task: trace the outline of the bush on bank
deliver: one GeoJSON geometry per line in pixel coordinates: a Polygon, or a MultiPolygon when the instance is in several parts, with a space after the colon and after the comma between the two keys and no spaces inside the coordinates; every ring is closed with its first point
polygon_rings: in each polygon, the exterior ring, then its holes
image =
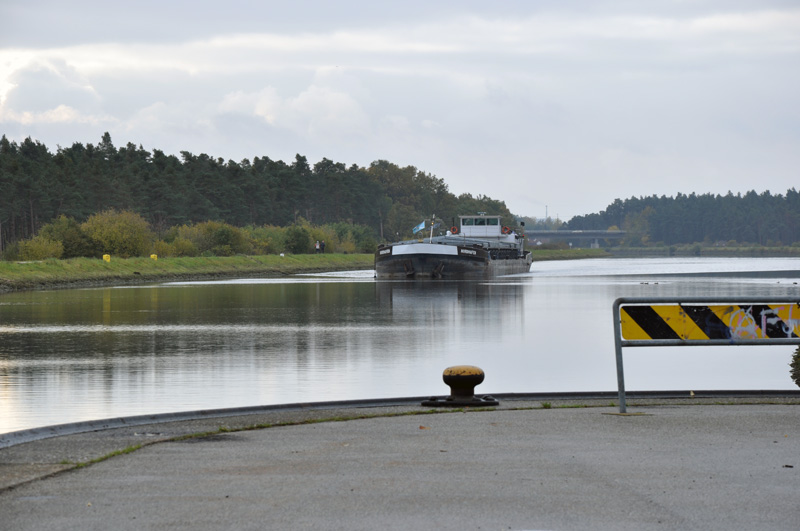
{"type": "Polygon", "coordinates": [[[105,254],[121,257],[144,257],[154,254],[160,257],[222,257],[239,255],[298,254],[314,254],[316,241],[325,242],[325,253],[372,253],[377,245],[377,239],[368,227],[344,223],[316,226],[301,218],[288,227],[265,226],[236,227],[220,221],[209,221],[172,227],[157,235],[143,217],[131,211],[117,211],[112,209],[93,215],[83,223],[63,215],[43,227],[35,237],[7,246],[1,258],[10,261],[89,257],[99,258],[105,254]]]}
{"type": "MultiPolygon", "coordinates": [[[[100,258],[105,254],[120,257],[144,257],[155,254],[161,257],[222,257],[239,255],[302,254],[314,254],[316,241],[325,242],[325,252],[345,254],[373,253],[378,243],[377,237],[369,227],[342,222],[314,226],[300,216],[291,226],[281,227],[268,225],[237,227],[221,221],[212,221],[176,226],[157,232],[139,215],[130,211],[117,211],[112,209],[93,215],[83,223],[63,215],[47,224],[32,238],[12,243],[5,248],[0,258],[9,261],[24,261],[86,257],[100,258]]],[[[535,261],[612,256],[800,256],[800,244],[787,247],[771,247],[749,246],[730,241],[724,246],[697,243],[690,246],[606,247],[601,249],[571,248],[563,241],[530,247],[535,261]]]]}
{"type": "Polygon", "coordinates": [[[145,256],[152,248],[154,235],[147,221],[138,214],[128,211],[118,212],[114,210],[107,210],[91,216],[81,226],[81,230],[86,234],[93,245],[94,254],[109,254],[126,258],[138,256],[145,256]]]}
{"type": "Polygon", "coordinates": [[[790,377],[799,388],[800,386],[800,346],[795,351],[791,359],[790,364],[790,377]]]}
{"type": "Polygon", "coordinates": [[[18,247],[18,251],[21,259],[26,261],[37,260],[43,260],[51,258],[61,258],[64,253],[64,245],[59,241],[55,241],[42,235],[38,235],[32,239],[19,242],[18,247]]]}

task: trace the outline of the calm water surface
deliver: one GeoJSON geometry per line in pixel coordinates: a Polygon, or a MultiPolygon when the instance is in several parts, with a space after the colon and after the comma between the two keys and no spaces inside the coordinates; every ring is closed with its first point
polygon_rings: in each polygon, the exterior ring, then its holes
{"type": "MultiPolygon", "coordinates": [[[[312,401],[449,394],[441,379],[442,369],[455,364],[477,364],[487,375],[478,393],[574,391],[616,391],[616,379],[611,308],[615,298],[623,296],[800,296],[800,259],[709,259],[663,258],[659,259],[608,259],[536,263],[531,273],[490,282],[376,282],[368,271],[283,279],[172,283],[133,287],[14,293],[0,296],[0,433],[51,424],[139,414],[312,401]]],[[[627,390],[754,389],[792,389],[788,365],[793,346],[751,347],[636,348],[624,351],[627,390]]]]}

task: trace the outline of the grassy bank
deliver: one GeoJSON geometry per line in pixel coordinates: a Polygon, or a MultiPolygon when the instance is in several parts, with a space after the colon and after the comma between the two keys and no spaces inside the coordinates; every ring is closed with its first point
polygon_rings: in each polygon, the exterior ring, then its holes
{"type": "MultiPolygon", "coordinates": [[[[373,254],[280,255],[249,256],[161,258],[154,260],[147,258],[136,258],[124,259],[112,257],[110,263],[100,259],[82,258],[63,260],[52,259],[32,262],[10,262],[0,261],[0,292],[37,289],[126,284],[187,279],[203,279],[247,277],[278,277],[296,274],[351,270],[366,270],[374,268],[373,254]]],[[[619,248],[609,252],[603,249],[537,249],[532,251],[533,261],[583,259],[619,256],[670,256],[668,250],[660,254],[648,248],[646,253],[618,253],[619,248]]],[[[724,254],[715,252],[701,253],[701,256],[754,256],[745,250],[737,249],[738,253],[724,254]]],[[[757,256],[798,256],[787,252],[773,254],[761,251],[757,256]]]]}
{"type": "Polygon", "coordinates": [[[605,249],[595,249],[577,248],[575,249],[536,249],[532,250],[532,258],[534,262],[542,261],[580,259],[591,258],[604,258],[612,256],[605,249]]]}
{"type": "Polygon", "coordinates": [[[616,247],[609,250],[612,254],[619,257],[634,257],[687,256],[710,257],[800,257],[800,246],[765,247],[761,246],[727,246],[723,247],[705,246],[698,244],[693,245],[637,247],[616,247]]]}
{"type": "Polygon", "coordinates": [[[533,261],[562,260],[592,258],[606,258],[610,257],[627,258],[678,257],[800,257],[800,247],[793,246],[775,247],[703,247],[699,245],[684,246],[660,247],[655,246],[647,247],[616,247],[605,249],[588,249],[584,248],[568,249],[536,249],[532,251],[533,261]]]}
{"type": "Polygon", "coordinates": [[[147,258],[136,258],[124,259],[112,257],[110,263],[100,259],[80,258],[65,260],[48,260],[32,262],[0,262],[0,291],[138,283],[165,280],[248,277],[258,276],[277,277],[296,274],[343,270],[373,269],[374,259],[373,254],[309,254],[280,256],[276,255],[252,256],[161,258],[154,260],[147,258]]]}
{"type": "MultiPolygon", "coordinates": [[[[119,285],[171,280],[228,278],[261,276],[266,277],[278,277],[296,274],[332,271],[373,269],[375,257],[371,254],[304,254],[280,256],[276,255],[250,256],[161,258],[157,260],[142,257],[125,259],[112,257],[109,263],[100,259],[80,258],[61,260],[53,259],[29,262],[10,262],[0,261],[0,292],[8,291],[110,285],[119,285]]],[[[604,250],[575,249],[571,250],[538,250],[533,253],[534,261],[576,259],[609,256],[604,250]]]]}

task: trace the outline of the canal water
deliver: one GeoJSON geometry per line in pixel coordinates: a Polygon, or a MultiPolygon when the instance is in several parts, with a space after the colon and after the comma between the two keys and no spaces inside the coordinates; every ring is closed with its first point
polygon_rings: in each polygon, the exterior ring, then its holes
{"type": "MultiPolygon", "coordinates": [[[[611,305],[617,297],[708,296],[800,296],[800,260],[777,258],[754,259],[660,258],[656,259],[604,259],[535,263],[531,273],[487,282],[378,282],[370,270],[288,278],[168,283],[129,287],[38,291],[0,295],[0,433],[60,423],[133,415],[217,408],[348,399],[446,395],[448,390],[441,380],[442,369],[455,364],[474,364],[487,373],[478,393],[590,391],[617,391],[611,305]]],[[[630,390],[797,389],[788,375],[792,346],[738,347],[642,348],[625,350],[626,389],[630,390]]]]}

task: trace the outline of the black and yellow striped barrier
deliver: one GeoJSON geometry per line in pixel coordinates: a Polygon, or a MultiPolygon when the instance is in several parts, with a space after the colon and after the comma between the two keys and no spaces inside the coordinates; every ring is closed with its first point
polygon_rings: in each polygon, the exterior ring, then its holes
{"type": "Polygon", "coordinates": [[[724,340],[735,341],[744,339],[757,340],[767,340],[800,337],[800,304],[794,303],[738,304],[701,305],[680,303],[644,305],[621,305],[620,310],[620,319],[622,338],[627,341],[656,340],[724,340]]]}
{"type": "Polygon", "coordinates": [[[643,346],[740,345],[800,345],[800,296],[793,298],[750,299],[746,298],[691,299],[659,299],[625,298],[617,299],[613,304],[618,383],[621,414],[626,412],[624,377],[622,358],[622,347],[643,346]]]}

